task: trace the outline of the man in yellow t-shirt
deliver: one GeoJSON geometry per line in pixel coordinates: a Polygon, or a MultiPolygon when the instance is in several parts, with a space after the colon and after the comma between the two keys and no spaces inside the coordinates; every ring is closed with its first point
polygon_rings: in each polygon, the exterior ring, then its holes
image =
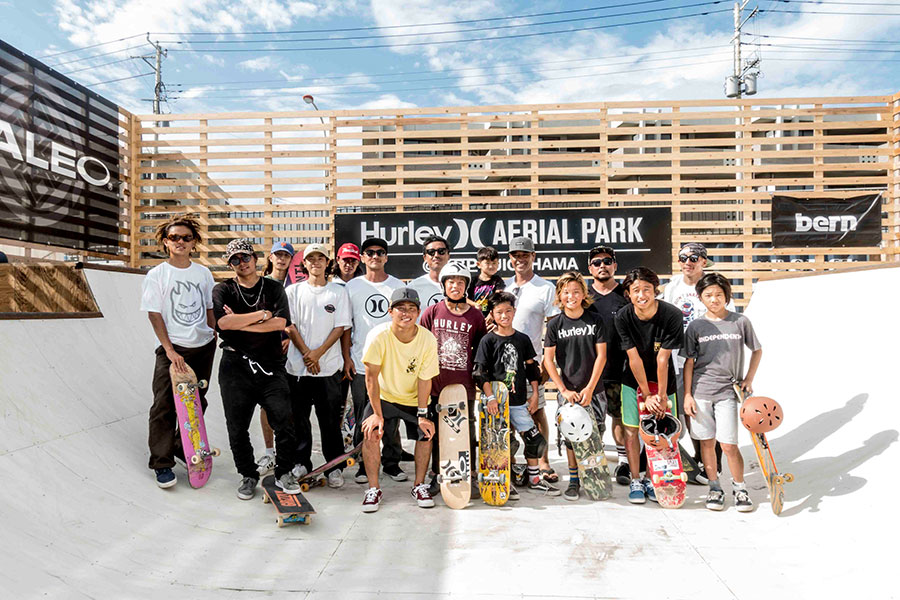
{"type": "Polygon", "coordinates": [[[433,379],[439,372],[436,339],[432,333],[417,324],[420,308],[418,292],[404,286],[393,291],[390,302],[391,325],[376,335],[365,350],[363,358],[366,368],[366,385],[369,401],[364,410],[361,429],[364,435],[363,459],[371,487],[364,493],[363,512],[377,512],[382,496],[378,483],[381,456],[379,443],[384,431],[385,421],[402,420],[406,423],[408,439],[415,437],[415,479],[411,493],[420,507],[427,508],[435,506],[424,480],[431,451],[435,425],[428,417],[427,408],[433,379]]]}

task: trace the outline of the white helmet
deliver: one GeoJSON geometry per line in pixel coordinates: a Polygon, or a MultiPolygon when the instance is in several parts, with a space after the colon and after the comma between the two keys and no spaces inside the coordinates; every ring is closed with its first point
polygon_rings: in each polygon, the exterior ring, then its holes
{"type": "Polygon", "coordinates": [[[583,442],[589,439],[593,430],[593,423],[589,414],[585,408],[580,405],[566,402],[559,407],[556,414],[556,419],[559,430],[564,437],[569,441],[573,443],[578,443],[583,442]]]}
{"type": "Polygon", "coordinates": [[[439,274],[439,278],[442,288],[443,288],[445,280],[451,277],[463,277],[466,281],[466,286],[467,288],[471,281],[471,274],[468,269],[454,262],[448,262],[441,270],[439,274]]]}

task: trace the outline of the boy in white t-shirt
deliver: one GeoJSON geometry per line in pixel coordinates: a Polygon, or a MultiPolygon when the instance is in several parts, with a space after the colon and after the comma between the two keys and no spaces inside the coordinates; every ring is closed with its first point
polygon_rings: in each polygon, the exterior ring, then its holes
{"type": "MultiPolygon", "coordinates": [[[[311,471],[312,432],[310,425],[310,412],[314,405],[319,426],[324,458],[328,461],[344,453],[343,438],[340,430],[344,404],[341,389],[343,359],[339,342],[345,330],[351,326],[348,294],[344,288],[327,280],[326,275],[329,259],[327,248],[321,244],[311,244],[304,250],[303,261],[309,275],[307,280],[290,286],[286,290],[292,324],[286,329],[292,345],[288,348],[286,368],[292,403],[292,409],[299,446],[299,463],[307,472],[311,471]]],[[[341,466],[327,472],[328,485],[336,489],[344,484],[341,466]]]]}
{"type": "MultiPolygon", "coordinates": [[[[177,481],[172,469],[175,457],[185,458],[177,426],[176,411],[169,368],[173,363],[177,371],[185,371],[185,365],[191,366],[199,379],[210,380],[215,349],[214,317],[212,311],[212,292],[215,282],[209,269],[190,260],[191,253],[201,238],[199,223],[190,215],[175,215],[157,228],[156,237],[168,256],[168,260],[151,269],[145,277],[142,287],[141,310],[147,312],[151,324],[160,344],[157,348],[152,388],[154,400],[149,413],[149,468],[154,469],[158,487],[171,488],[177,481]]],[[[207,405],[205,388],[199,391],[203,411],[207,405]]]]}

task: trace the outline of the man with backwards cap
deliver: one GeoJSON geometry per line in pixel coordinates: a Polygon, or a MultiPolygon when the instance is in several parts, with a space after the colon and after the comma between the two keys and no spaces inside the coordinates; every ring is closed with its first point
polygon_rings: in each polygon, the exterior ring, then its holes
{"type": "MultiPolygon", "coordinates": [[[[326,274],[329,261],[329,250],[323,244],[310,244],[304,249],[303,262],[308,274],[307,280],[288,287],[286,291],[292,324],[286,329],[291,342],[287,357],[287,368],[295,426],[299,440],[299,466],[295,473],[299,478],[301,469],[311,472],[312,434],[310,423],[310,410],[315,406],[324,458],[329,461],[341,455],[344,449],[341,425],[344,403],[341,394],[341,385],[343,361],[338,341],[351,324],[349,301],[346,290],[337,284],[328,282],[326,274]]],[[[329,487],[336,488],[343,487],[342,464],[326,473],[329,487]]]]}
{"type": "Polygon", "coordinates": [[[435,425],[428,417],[428,407],[433,378],[439,374],[437,342],[433,334],[416,323],[420,310],[420,300],[415,290],[404,286],[392,292],[389,305],[390,325],[373,336],[365,351],[363,359],[366,366],[365,378],[369,399],[362,418],[362,432],[364,436],[363,456],[370,485],[364,496],[363,512],[376,512],[383,496],[378,484],[380,460],[379,443],[385,433],[385,423],[405,421],[408,437],[415,440],[415,478],[411,494],[421,508],[433,507],[434,503],[424,480],[430,456],[435,425]]]}
{"type": "MultiPolygon", "coordinates": [[[[368,401],[363,355],[367,336],[379,324],[390,322],[389,299],[394,290],[403,287],[403,282],[384,271],[388,259],[387,242],[380,238],[368,238],[361,244],[361,257],[366,269],[366,273],[347,282],[346,288],[350,301],[352,322],[351,343],[352,371],[351,390],[356,422],[354,445],[362,441],[361,427],[363,411],[368,401]]],[[[402,451],[396,429],[388,429],[385,436],[384,471],[396,481],[403,481],[408,478],[399,466],[402,451]]],[[[369,482],[364,461],[355,476],[355,482],[362,484],[369,482]]]]}

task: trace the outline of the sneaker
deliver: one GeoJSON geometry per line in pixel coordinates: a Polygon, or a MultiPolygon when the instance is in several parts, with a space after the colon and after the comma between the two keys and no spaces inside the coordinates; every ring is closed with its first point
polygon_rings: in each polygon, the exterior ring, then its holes
{"type": "Polygon", "coordinates": [[[400,461],[403,462],[414,462],[415,458],[413,454],[404,450],[402,451],[401,452],[401,456],[400,461]]]}
{"type": "Polygon", "coordinates": [[[716,511],[720,511],[724,509],[724,492],[720,489],[710,489],[706,498],[706,508],[716,511]]]}
{"type": "Polygon", "coordinates": [[[177,479],[171,468],[155,469],[156,479],[158,487],[165,489],[176,485],[177,479]]]}
{"type": "Polygon", "coordinates": [[[330,488],[340,488],[344,485],[345,481],[340,469],[332,471],[327,478],[327,483],[330,488]]]}
{"type": "Polygon", "coordinates": [[[411,494],[416,501],[419,507],[424,508],[430,508],[434,506],[434,502],[428,489],[428,485],[424,483],[413,486],[411,494]]]}
{"type": "Polygon", "coordinates": [[[258,480],[250,477],[244,477],[237,491],[237,497],[242,500],[249,500],[254,497],[257,484],[258,484],[258,480]]]}
{"type": "Polygon", "coordinates": [[[275,457],[267,453],[260,457],[256,462],[257,467],[257,471],[262,475],[266,474],[270,471],[274,469],[275,463],[275,457]]]}
{"type": "Polygon", "coordinates": [[[430,495],[433,497],[440,494],[441,489],[440,484],[436,475],[430,479],[428,490],[430,495]]]}
{"type": "Polygon", "coordinates": [[[286,494],[300,494],[300,486],[292,471],[289,472],[285,473],[280,477],[276,479],[276,486],[282,490],[286,494]]]}
{"type": "Polygon", "coordinates": [[[580,485],[578,481],[574,480],[570,480],[569,484],[564,494],[564,499],[572,501],[576,501],[579,499],[579,495],[580,485]]]}
{"type": "Polygon", "coordinates": [[[629,502],[636,504],[644,504],[646,501],[646,496],[643,484],[638,480],[632,480],[630,484],[630,491],[628,497],[629,502]]]}
{"type": "Polygon", "coordinates": [[[644,492],[647,498],[653,502],[657,502],[657,498],[655,493],[655,489],[649,479],[644,479],[642,483],[643,484],[644,492]]]}
{"type": "Polygon", "coordinates": [[[382,491],[378,488],[371,487],[365,493],[363,503],[363,512],[370,513],[378,510],[382,496],[382,491]]]}
{"type": "Polygon", "coordinates": [[[513,465],[511,471],[513,477],[513,481],[514,485],[523,486],[527,485],[527,473],[525,465],[513,465]]]}
{"type": "Polygon", "coordinates": [[[699,467],[699,471],[695,478],[695,483],[699,485],[708,485],[709,481],[705,474],[705,468],[702,463],[698,463],[699,467]]]}
{"type": "MultiPolygon", "coordinates": [[[[308,475],[309,471],[307,467],[298,463],[291,471],[291,472],[296,479],[299,480],[308,475]]],[[[274,467],[274,461],[273,463],[273,469],[274,467]]]]}
{"type": "Polygon", "coordinates": [[[630,472],[630,468],[628,463],[619,463],[615,471],[615,476],[616,482],[620,485],[626,486],[630,484],[631,478],[630,472]]]}
{"type": "Polygon", "coordinates": [[[401,482],[406,481],[408,478],[407,474],[397,465],[390,465],[383,468],[384,473],[390,476],[394,481],[401,482]]]}
{"type": "Polygon", "coordinates": [[[354,477],[354,481],[358,484],[364,484],[368,483],[368,478],[364,466],[361,462],[359,469],[354,477]]]}
{"type": "Polygon", "coordinates": [[[733,495],[736,509],[740,512],[749,512],[753,510],[753,504],[746,489],[733,489],[733,495]]]}
{"type": "Polygon", "coordinates": [[[508,500],[511,501],[516,501],[520,500],[520,495],[518,491],[515,486],[510,486],[510,492],[509,490],[508,500]]]}
{"type": "Polygon", "coordinates": [[[559,496],[562,492],[557,488],[540,477],[537,481],[529,480],[528,485],[528,489],[535,492],[542,493],[549,496],[559,496]]]}

